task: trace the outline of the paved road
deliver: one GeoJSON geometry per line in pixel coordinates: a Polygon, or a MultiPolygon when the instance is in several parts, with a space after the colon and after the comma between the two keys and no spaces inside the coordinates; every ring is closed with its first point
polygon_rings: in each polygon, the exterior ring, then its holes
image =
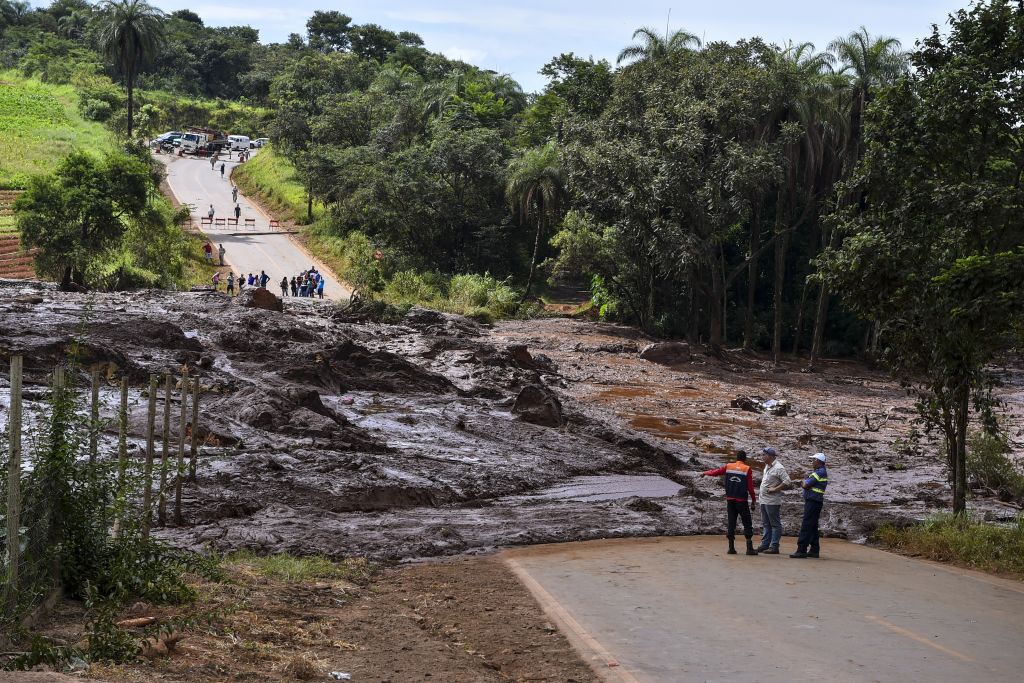
{"type": "MultiPolygon", "coordinates": [[[[262,269],[270,276],[269,289],[279,294],[278,284],[283,276],[292,277],[313,265],[326,276],[325,297],[337,300],[348,299],[351,293],[323,263],[316,259],[286,234],[273,232],[269,226],[269,217],[244,195],[238,194],[243,227],[245,218],[253,218],[256,222],[255,229],[204,226],[204,231],[214,243],[215,252],[218,244],[223,244],[226,251],[226,263],[237,272],[258,274],[262,269]]],[[[229,175],[236,162],[227,161],[224,178],[219,171],[220,161],[212,171],[208,160],[159,154],[156,158],[166,163],[168,184],[180,203],[193,206],[193,219],[198,226],[201,215],[206,216],[210,203],[214,206],[215,218],[234,218],[229,175]]],[[[226,267],[223,276],[227,275],[226,267]]]]}
{"type": "Polygon", "coordinates": [[[742,681],[926,682],[999,681],[1024,680],[1024,584],[920,561],[840,541],[824,541],[820,560],[792,560],[785,556],[725,556],[725,538],[693,537],[687,538],[631,539],[539,546],[506,552],[506,561],[533,592],[547,612],[606,680],[625,682],[742,681]]]}

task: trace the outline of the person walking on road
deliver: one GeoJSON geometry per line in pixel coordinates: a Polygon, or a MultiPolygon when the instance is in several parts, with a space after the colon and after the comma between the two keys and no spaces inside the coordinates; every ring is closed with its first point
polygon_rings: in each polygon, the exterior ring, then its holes
{"type": "Polygon", "coordinates": [[[320,277],[317,284],[317,293],[320,299],[323,299],[324,291],[324,278],[320,277]]]}
{"type": "Polygon", "coordinates": [[[816,453],[811,458],[814,469],[802,483],[804,499],[804,512],[798,539],[796,552],[790,555],[791,558],[818,558],[820,554],[820,544],[819,521],[824,501],[824,494],[829,481],[826,466],[826,456],[822,453],[816,453]]]}
{"type": "Polygon", "coordinates": [[[221,242],[218,249],[219,261],[221,267],[225,265],[224,261],[224,257],[226,253],[226,250],[221,242]]]}
{"type": "Polygon", "coordinates": [[[236,219],[236,223],[239,220],[241,211],[240,205],[236,203],[234,209],[234,214],[236,219]]]}
{"type": "Polygon", "coordinates": [[[211,166],[211,170],[215,170],[216,160],[216,156],[211,154],[211,158],[210,160],[211,166]]]}
{"type": "Polygon", "coordinates": [[[223,179],[225,175],[225,163],[221,161],[220,168],[220,174],[222,178],[223,179]]]}
{"type": "Polygon", "coordinates": [[[234,296],[234,284],[235,280],[233,272],[230,270],[226,280],[227,286],[227,292],[229,296],[234,296]]]}
{"type": "Polygon", "coordinates": [[[283,276],[281,283],[280,281],[280,286],[282,294],[281,293],[282,298],[287,297],[288,289],[288,281],[287,276],[283,276]]]}
{"type": "Polygon", "coordinates": [[[764,470],[759,490],[759,496],[762,521],[762,536],[758,552],[768,554],[779,554],[779,548],[782,534],[781,513],[782,491],[791,486],[791,479],[779,459],[775,448],[767,447],[762,450],[764,470]]]}
{"type": "Polygon", "coordinates": [[[236,185],[232,185],[232,201],[233,203],[237,203],[238,199],[238,189],[236,185]]]}
{"type": "Polygon", "coordinates": [[[725,480],[728,522],[727,530],[728,554],[736,554],[734,543],[737,519],[737,515],[742,519],[746,544],[746,555],[758,555],[752,544],[753,529],[752,525],[751,512],[756,506],[756,495],[753,484],[753,471],[746,463],[747,455],[744,450],[739,450],[736,455],[736,461],[719,468],[703,472],[702,476],[724,476],[725,480]],[[750,501],[748,506],[748,496],[750,501]]]}
{"type": "Polygon", "coordinates": [[[291,297],[298,297],[298,286],[296,278],[293,276],[290,281],[291,297]]]}
{"type": "Polygon", "coordinates": [[[215,213],[215,210],[212,203],[211,203],[209,207],[208,213],[208,217],[212,223],[215,213]]]}

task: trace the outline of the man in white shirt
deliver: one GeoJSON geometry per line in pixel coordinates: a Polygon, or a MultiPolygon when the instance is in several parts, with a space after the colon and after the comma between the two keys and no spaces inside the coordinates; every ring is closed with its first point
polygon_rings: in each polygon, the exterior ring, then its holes
{"type": "Polygon", "coordinates": [[[792,483],[774,448],[767,447],[762,450],[764,469],[759,491],[759,496],[763,528],[761,544],[757,549],[761,554],[779,554],[779,546],[782,534],[781,513],[782,491],[790,487],[792,483]]]}

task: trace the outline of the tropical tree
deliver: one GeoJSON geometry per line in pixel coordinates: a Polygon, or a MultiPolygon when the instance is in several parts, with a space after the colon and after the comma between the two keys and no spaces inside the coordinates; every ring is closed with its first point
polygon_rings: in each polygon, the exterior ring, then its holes
{"type": "Polygon", "coordinates": [[[956,514],[965,512],[967,494],[966,443],[972,411],[987,432],[999,430],[994,410],[992,366],[1019,337],[1024,317],[1024,188],[1024,153],[1020,131],[1020,113],[1024,104],[1024,5],[1010,0],[994,0],[951,15],[949,36],[940,35],[936,26],[915,55],[916,74],[880,91],[865,113],[865,153],[846,189],[859,200],[841,207],[834,218],[843,240],[818,261],[825,280],[861,318],[880,324],[880,357],[916,395],[925,425],[943,434],[956,514]]]}
{"type": "Polygon", "coordinates": [[[133,93],[135,80],[141,67],[155,55],[165,40],[164,13],[143,0],[104,0],[100,7],[100,28],[97,40],[102,50],[117,66],[124,78],[127,92],[127,137],[131,139],[133,131],[133,93]]]}
{"type": "Polygon", "coordinates": [[[556,223],[560,217],[566,194],[566,183],[555,142],[550,142],[542,146],[527,150],[509,163],[506,197],[513,212],[517,214],[521,223],[532,223],[535,228],[534,242],[528,278],[523,295],[523,301],[529,296],[535,273],[542,233],[550,226],[556,223]]]}
{"type": "Polygon", "coordinates": [[[626,61],[645,61],[662,59],[674,53],[701,47],[701,41],[699,37],[682,29],[663,35],[655,29],[648,27],[642,27],[633,32],[632,38],[637,42],[624,48],[618,55],[617,64],[626,61]]]}
{"type": "Polygon", "coordinates": [[[59,32],[66,37],[74,40],[78,40],[82,38],[90,18],[90,12],[86,10],[76,10],[59,18],[57,22],[59,32]]]}

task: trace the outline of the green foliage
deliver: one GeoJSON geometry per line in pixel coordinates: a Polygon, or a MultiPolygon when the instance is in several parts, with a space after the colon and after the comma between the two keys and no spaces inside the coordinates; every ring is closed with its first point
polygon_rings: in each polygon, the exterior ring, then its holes
{"type": "Polygon", "coordinates": [[[41,40],[32,44],[20,62],[19,67],[25,77],[35,77],[45,83],[60,84],[71,84],[77,77],[97,74],[102,68],[96,54],[75,42],[45,34],[41,40]]]}
{"type": "Polygon", "coordinates": [[[1024,576],[1024,516],[1019,516],[1014,524],[998,525],[975,521],[963,515],[939,515],[922,524],[903,528],[886,525],[875,531],[875,539],[887,547],[902,553],[942,562],[947,562],[976,569],[995,572],[1009,572],[1024,576]]]}
{"type": "Polygon", "coordinates": [[[238,551],[225,557],[225,564],[241,569],[252,571],[263,577],[291,582],[304,582],[317,579],[343,579],[359,585],[366,585],[377,570],[376,566],[364,559],[350,559],[335,561],[321,555],[303,556],[294,556],[286,553],[267,556],[259,556],[247,551],[238,551]]]}
{"type": "MultiPolygon", "coordinates": [[[[306,193],[302,179],[295,167],[289,160],[279,153],[275,145],[265,147],[250,160],[235,169],[232,174],[232,179],[244,194],[259,197],[262,203],[283,219],[301,224],[305,223],[306,211],[306,193]]],[[[319,216],[324,211],[321,203],[314,203],[314,217],[319,216]]]]}
{"type": "Polygon", "coordinates": [[[70,86],[57,86],[26,79],[15,72],[0,72],[0,189],[27,187],[30,176],[52,171],[64,156],[76,149],[98,157],[113,148],[112,135],[100,125],[86,120],[78,113],[78,93],[70,86]]]}
{"type": "Polygon", "coordinates": [[[954,492],[954,511],[965,510],[967,490],[966,453],[968,425],[972,407],[986,426],[994,426],[991,377],[986,368],[1015,337],[1024,313],[1024,226],[1019,220],[1024,203],[1020,177],[1024,167],[1018,113],[1024,105],[1024,79],[1018,67],[1024,59],[1024,6],[1003,0],[954,14],[948,38],[935,31],[914,56],[917,74],[882,93],[866,111],[865,156],[845,191],[866,201],[839,211],[834,218],[843,240],[839,247],[827,250],[819,261],[823,278],[855,313],[880,323],[883,359],[915,389],[928,427],[942,430],[954,492]]]}
{"type": "Polygon", "coordinates": [[[971,434],[968,440],[968,448],[966,466],[969,479],[986,488],[996,492],[1000,499],[1008,502],[1024,500],[1024,470],[1018,462],[1008,456],[1010,449],[1005,436],[993,435],[983,431],[978,431],[971,434]]]}

